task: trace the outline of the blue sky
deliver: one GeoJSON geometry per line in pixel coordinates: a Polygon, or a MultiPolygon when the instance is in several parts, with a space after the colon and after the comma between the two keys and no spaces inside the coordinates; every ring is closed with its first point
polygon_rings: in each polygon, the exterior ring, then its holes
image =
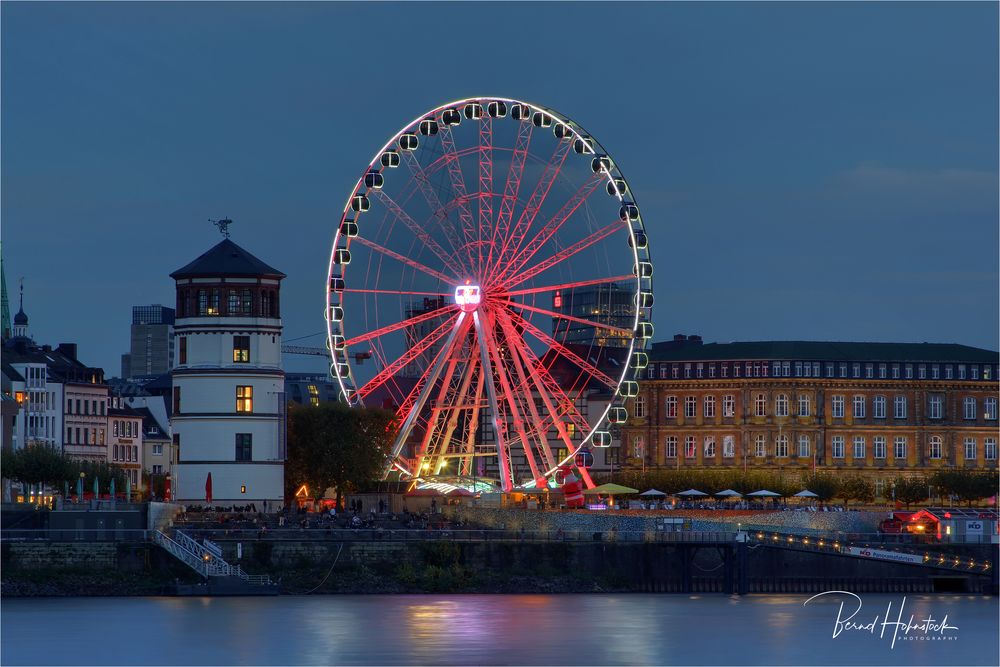
{"type": "MultiPolygon", "coordinates": [[[[709,341],[773,339],[954,342],[998,348],[998,6],[994,3],[484,3],[401,4],[9,3],[0,4],[2,73],[0,173],[3,254],[9,288],[23,275],[32,333],[41,342],[79,341],[81,358],[117,376],[134,303],[174,303],[170,274],[220,239],[207,219],[230,216],[234,241],[288,274],[282,291],[286,339],[323,331],[321,293],[332,234],[346,196],[372,153],[409,119],[451,98],[495,94],[539,102],[580,122],[607,148],[628,178],[644,214],[656,269],[654,321],[658,337],[697,332],[709,341]]],[[[289,370],[323,369],[319,359],[292,359],[289,370]]]]}

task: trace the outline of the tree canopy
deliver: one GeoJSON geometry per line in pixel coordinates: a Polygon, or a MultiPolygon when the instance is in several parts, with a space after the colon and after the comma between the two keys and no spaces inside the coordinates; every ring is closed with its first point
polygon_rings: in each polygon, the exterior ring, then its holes
{"type": "Polygon", "coordinates": [[[336,488],[338,506],[342,495],[381,477],[384,471],[396,433],[396,417],[392,412],[374,408],[353,408],[340,403],[327,402],[316,406],[292,405],[288,413],[288,451],[285,476],[290,498],[303,483],[316,498],[331,486],[336,488]]]}

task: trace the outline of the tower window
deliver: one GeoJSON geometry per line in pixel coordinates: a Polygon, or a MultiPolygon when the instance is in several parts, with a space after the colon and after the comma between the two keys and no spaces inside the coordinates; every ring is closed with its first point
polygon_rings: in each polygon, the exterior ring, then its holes
{"type": "Polygon", "coordinates": [[[253,413],[253,386],[236,386],[236,412],[241,413],[253,413]]]}
{"type": "Polygon", "coordinates": [[[178,358],[178,363],[182,365],[187,364],[187,338],[188,337],[184,336],[179,337],[178,358]]]}
{"type": "Polygon", "coordinates": [[[252,434],[246,433],[237,433],[235,436],[235,462],[247,462],[252,461],[252,434]]]}
{"type": "Polygon", "coordinates": [[[249,363],[250,336],[243,336],[237,335],[233,337],[233,361],[236,363],[249,363]]]}

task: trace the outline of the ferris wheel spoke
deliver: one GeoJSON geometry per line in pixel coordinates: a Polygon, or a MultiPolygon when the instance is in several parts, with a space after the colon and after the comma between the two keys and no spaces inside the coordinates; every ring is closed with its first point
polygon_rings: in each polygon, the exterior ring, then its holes
{"type": "MultiPolygon", "coordinates": [[[[434,187],[431,183],[426,172],[422,167],[412,152],[406,151],[403,155],[422,195],[433,213],[432,217],[436,220],[441,230],[456,253],[460,255],[465,244],[461,239],[451,220],[445,207],[440,200],[434,187]]],[[[440,164],[434,171],[450,164],[453,158],[449,155],[443,155],[434,165],[440,164]]],[[[464,258],[463,267],[466,271],[472,270],[471,256],[464,258]]]]}
{"type": "Polygon", "coordinates": [[[582,370],[586,371],[590,376],[609,387],[614,388],[618,387],[618,382],[565,346],[535,326],[527,318],[514,314],[517,319],[526,331],[530,333],[536,338],[547,345],[554,351],[570,361],[582,370]]]}
{"type": "Polygon", "coordinates": [[[594,175],[551,217],[538,233],[533,235],[507,265],[500,279],[501,283],[507,276],[514,276],[538,251],[543,245],[549,241],[597,188],[605,178],[603,172],[594,175]]]}
{"type": "Polygon", "coordinates": [[[344,345],[348,348],[353,345],[384,336],[399,330],[414,326],[423,322],[447,315],[459,309],[455,304],[448,304],[444,306],[379,328],[351,338],[345,341],[344,345]]]}
{"type": "Polygon", "coordinates": [[[518,250],[554,183],[572,147],[572,142],[562,141],[557,144],[527,203],[519,216],[517,221],[505,238],[501,239],[501,249],[498,257],[491,267],[487,275],[486,284],[491,285],[500,277],[514,253],[518,250]]]}
{"type": "Polygon", "coordinates": [[[371,240],[358,236],[352,240],[386,256],[397,260],[404,264],[420,271],[449,285],[455,284],[459,279],[455,276],[449,276],[404,256],[371,240]]]}
{"type": "Polygon", "coordinates": [[[497,444],[498,462],[502,488],[505,492],[509,492],[513,487],[512,473],[509,452],[506,440],[506,428],[499,407],[493,378],[494,374],[485,336],[485,327],[479,316],[479,311],[473,311],[473,319],[476,329],[478,343],[481,359],[481,366],[485,375],[485,383],[490,406],[493,416],[493,422],[494,432],[497,444]]]}
{"type": "MultiPolygon", "coordinates": [[[[453,435],[458,425],[459,418],[463,412],[469,409],[469,405],[464,403],[469,393],[471,381],[478,365],[476,354],[471,354],[463,374],[461,383],[454,397],[451,405],[447,408],[448,412],[445,430],[441,439],[441,451],[434,474],[440,474],[442,464],[446,461],[445,457],[453,435]]],[[[472,411],[477,412],[478,408],[473,405],[472,411]]]]}
{"type": "MultiPolygon", "coordinates": [[[[441,146],[447,159],[446,165],[448,170],[454,201],[463,202],[467,196],[467,191],[462,170],[461,163],[456,150],[453,136],[449,126],[442,124],[439,134],[441,146]]],[[[476,260],[470,249],[476,246],[478,236],[476,230],[476,222],[464,202],[457,205],[459,219],[465,241],[464,245],[469,251],[469,259],[473,269],[477,269],[476,260]]]]}
{"type": "Polygon", "coordinates": [[[410,216],[383,190],[374,190],[375,197],[384,203],[391,213],[407,227],[416,238],[422,242],[445,266],[450,266],[455,262],[454,258],[441,247],[427,231],[410,216]]]}
{"type": "MultiPolygon", "coordinates": [[[[393,445],[391,458],[396,459],[404,446],[428,397],[433,390],[447,357],[445,351],[450,349],[460,331],[464,331],[468,328],[466,313],[461,312],[452,327],[447,339],[435,360],[422,378],[424,384],[400,429],[393,445]]],[[[411,352],[420,349],[418,354],[441,338],[443,334],[435,335],[439,331],[443,332],[450,322],[446,322],[428,337],[412,348],[411,352]]],[[[406,365],[398,363],[404,358],[408,356],[409,352],[394,363],[400,364],[394,373],[406,365]]],[[[418,467],[416,474],[420,472],[418,467]]]]}
{"type": "MultiPolygon", "coordinates": [[[[356,394],[362,400],[396,374],[439,340],[443,338],[452,322],[446,321],[434,329],[431,333],[405,352],[398,358],[378,373],[370,380],[357,390],[356,394]]],[[[463,320],[464,313],[460,313],[456,320],[456,324],[463,320]]]]}
{"type": "Polygon", "coordinates": [[[514,271],[514,277],[506,284],[509,288],[531,279],[558,264],[601,241],[620,229],[625,223],[619,220],[611,224],[601,228],[531,267],[522,271],[514,271]]]}
{"type": "Polygon", "coordinates": [[[510,345],[512,364],[520,382],[520,395],[524,397],[531,417],[530,423],[538,440],[540,453],[547,467],[552,468],[556,464],[548,443],[547,428],[537,410],[531,386],[531,374],[525,370],[525,364],[521,356],[521,349],[516,343],[518,335],[508,316],[501,312],[498,318],[507,341],[515,341],[515,344],[510,345]]]}
{"type": "Polygon", "coordinates": [[[518,133],[508,169],[503,196],[501,200],[497,221],[494,226],[487,259],[487,266],[492,268],[494,261],[494,251],[499,255],[500,249],[498,245],[499,240],[506,238],[509,231],[511,221],[517,201],[527,157],[530,147],[532,132],[534,125],[528,122],[521,122],[518,127],[518,133]]]}
{"type": "Polygon", "coordinates": [[[551,317],[578,323],[586,325],[598,330],[605,330],[625,336],[631,337],[633,333],[632,329],[627,329],[565,314],[513,301],[508,301],[507,305],[521,309],[541,314],[547,315],[551,317]]]}
{"type": "Polygon", "coordinates": [[[348,288],[343,288],[342,292],[347,293],[370,294],[395,295],[418,296],[427,296],[450,297],[454,293],[446,292],[430,292],[414,291],[398,290],[376,289],[348,288]]]}
{"type": "Polygon", "coordinates": [[[493,141],[492,120],[487,114],[480,119],[479,142],[479,218],[477,228],[478,241],[477,246],[478,256],[477,271],[481,276],[483,267],[483,241],[484,231],[493,229],[493,141]]]}
{"type": "Polygon", "coordinates": [[[539,293],[570,290],[582,287],[603,284],[635,280],[635,275],[622,275],[620,276],[594,279],[544,286],[514,290],[503,292],[504,296],[520,296],[539,293]]]}
{"type": "Polygon", "coordinates": [[[493,318],[487,315],[484,319],[485,324],[484,328],[486,340],[486,346],[493,358],[494,366],[501,388],[504,397],[509,408],[515,431],[520,441],[530,470],[535,480],[539,479],[538,467],[534,457],[524,424],[523,412],[513,391],[506,369],[507,365],[500,356],[499,349],[495,336],[494,322],[493,318]]]}

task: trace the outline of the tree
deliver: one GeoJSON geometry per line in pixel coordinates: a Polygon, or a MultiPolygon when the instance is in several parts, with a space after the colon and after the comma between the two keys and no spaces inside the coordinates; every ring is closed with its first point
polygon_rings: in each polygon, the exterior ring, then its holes
{"type": "Polygon", "coordinates": [[[338,507],[344,494],[381,477],[385,469],[397,429],[396,417],[392,412],[373,408],[352,408],[340,403],[327,402],[316,406],[291,405],[288,414],[288,455],[286,463],[286,490],[290,498],[303,483],[319,497],[327,487],[336,487],[338,507]]]}
{"type": "Polygon", "coordinates": [[[895,497],[897,501],[904,503],[907,509],[909,509],[910,504],[923,501],[928,498],[928,480],[924,477],[914,477],[910,478],[898,477],[894,481],[895,497]]]}
{"type": "Polygon", "coordinates": [[[806,489],[816,494],[818,501],[827,502],[838,496],[840,489],[840,485],[836,477],[832,475],[824,473],[814,473],[804,477],[802,481],[806,489]]]}
{"type": "Polygon", "coordinates": [[[75,470],[72,462],[59,451],[50,447],[42,445],[31,445],[13,452],[5,452],[1,464],[3,468],[3,476],[16,481],[27,484],[44,484],[52,486],[57,486],[73,478],[75,470]]]}
{"type": "Polygon", "coordinates": [[[845,507],[850,500],[856,500],[862,503],[869,503],[873,501],[875,496],[874,487],[873,483],[865,477],[859,475],[855,475],[842,479],[839,486],[838,496],[845,500],[845,507]]]}
{"type": "Polygon", "coordinates": [[[954,496],[970,505],[975,502],[996,494],[997,482],[996,473],[976,473],[964,470],[944,470],[933,473],[928,482],[944,495],[954,496]]]}

